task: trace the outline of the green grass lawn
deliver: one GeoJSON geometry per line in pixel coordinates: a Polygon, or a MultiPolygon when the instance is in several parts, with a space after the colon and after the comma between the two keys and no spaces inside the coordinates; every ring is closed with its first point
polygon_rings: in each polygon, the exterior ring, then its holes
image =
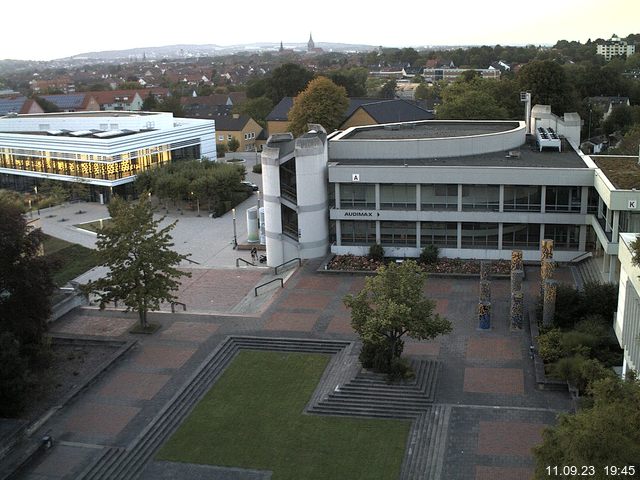
{"type": "Polygon", "coordinates": [[[326,355],[270,352],[241,351],[219,380],[200,402],[179,429],[159,451],[157,458],[163,460],[274,471],[272,480],[337,480],[341,479],[396,480],[399,475],[406,442],[411,423],[403,420],[345,418],[302,414],[303,410],[315,388],[330,358],[326,355]]]}
{"type": "Polygon", "coordinates": [[[45,235],[43,246],[45,255],[49,260],[52,267],[52,275],[54,283],[59,287],[63,286],[69,281],[86,272],[98,264],[98,260],[96,251],[77,244],[71,243],[51,236],[45,235]]]}

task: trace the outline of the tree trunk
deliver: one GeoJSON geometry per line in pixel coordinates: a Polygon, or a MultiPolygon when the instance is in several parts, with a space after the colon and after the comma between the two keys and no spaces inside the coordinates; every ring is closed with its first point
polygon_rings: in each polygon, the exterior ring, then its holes
{"type": "Polygon", "coordinates": [[[142,329],[146,329],[148,325],[146,316],[147,314],[146,308],[142,308],[139,310],[139,314],[140,326],[142,329]]]}

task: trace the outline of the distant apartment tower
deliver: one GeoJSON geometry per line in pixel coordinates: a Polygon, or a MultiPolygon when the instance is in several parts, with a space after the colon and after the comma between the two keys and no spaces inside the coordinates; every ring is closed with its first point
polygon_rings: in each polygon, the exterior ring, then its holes
{"type": "Polygon", "coordinates": [[[621,40],[615,33],[612,37],[603,44],[597,44],[597,54],[605,57],[605,60],[609,61],[613,56],[632,56],[635,52],[635,44],[628,44],[625,40],[621,40]]]}

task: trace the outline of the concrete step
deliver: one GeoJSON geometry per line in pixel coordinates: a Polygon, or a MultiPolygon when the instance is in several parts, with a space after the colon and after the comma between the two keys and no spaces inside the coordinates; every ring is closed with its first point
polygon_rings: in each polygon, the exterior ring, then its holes
{"type": "Polygon", "coordinates": [[[391,399],[369,398],[357,397],[353,398],[338,396],[333,396],[320,403],[320,405],[330,404],[332,405],[348,407],[355,406],[387,408],[391,410],[404,410],[421,411],[430,406],[430,403],[426,401],[405,401],[397,399],[391,399]]]}
{"type": "Polygon", "coordinates": [[[372,407],[346,407],[338,405],[324,404],[314,407],[312,413],[339,416],[353,416],[364,417],[387,418],[393,418],[414,419],[419,412],[415,411],[390,410],[388,409],[372,407]]]}

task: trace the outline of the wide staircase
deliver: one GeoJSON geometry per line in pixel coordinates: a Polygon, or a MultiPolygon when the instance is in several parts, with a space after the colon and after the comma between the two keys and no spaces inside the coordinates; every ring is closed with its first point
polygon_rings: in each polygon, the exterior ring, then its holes
{"type": "Polygon", "coordinates": [[[602,257],[589,257],[576,264],[571,266],[571,269],[575,278],[579,288],[582,289],[585,284],[591,282],[602,283],[604,280],[601,273],[602,257]]]}

